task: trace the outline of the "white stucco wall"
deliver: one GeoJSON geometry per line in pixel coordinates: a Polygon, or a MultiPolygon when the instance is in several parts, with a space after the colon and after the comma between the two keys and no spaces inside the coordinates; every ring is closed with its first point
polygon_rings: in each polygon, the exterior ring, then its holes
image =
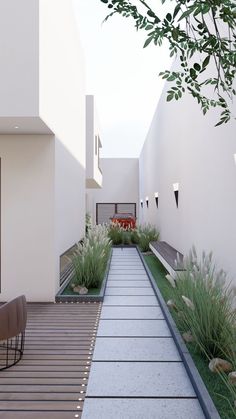
{"type": "Polygon", "coordinates": [[[137,158],[101,158],[101,168],[103,176],[103,185],[101,189],[87,189],[87,211],[91,214],[94,223],[96,219],[96,203],[136,203],[138,211],[138,195],[139,193],[138,184],[139,166],[137,158]]]}
{"type": "Polygon", "coordinates": [[[39,111],[41,119],[45,122],[56,135],[55,148],[55,197],[56,201],[55,212],[56,266],[59,270],[59,256],[84,236],[85,210],[85,81],[83,55],[80,45],[78,30],[74,15],[72,0],[40,0],[39,16],[40,24],[39,28],[40,50],[40,96],[39,111]]]}
{"type": "Polygon", "coordinates": [[[191,245],[195,244],[198,250],[213,250],[217,265],[229,272],[229,279],[236,279],[235,243],[236,231],[236,167],[233,156],[236,151],[236,128],[235,121],[215,129],[214,124],[218,121],[215,112],[210,112],[207,116],[203,116],[197,104],[189,97],[185,97],[182,101],[166,103],[165,90],[159,103],[148,134],[140,156],[139,174],[140,184],[140,193],[139,200],[149,196],[149,206],[147,210],[145,202],[143,208],[140,212],[140,216],[143,222],[150,222],[156,225],[161,233],[161,239],[166,241],[183,253],[187,253],[191,245]],[[176,208],[173,187],[174,182],[179,182],[179,209],[176,208]],[[154,197],[155,192],[159,192],[159,207],[157,210],[154,197]]]}
{"type": "Polygon", "coordinates": [[[0,103],[0,117],[14,116],[18,117],[23,116],[24,117],[35,116],[38,112],[39,57],[39,31],[38,12],[39,4],[38,0],[0,0],[0,7],[0,90],[1,94],[0,103]]]}
{"type": "Polygon", "coordinates": [[[54,140],[53,136],[9,136],[0,135],[1,176],[1,288],[0,301],[6,301],[21,294],[25,294],[28,301],[49,301],[54,299],[55,293],[55,283],[54,246],[54,140]]]}

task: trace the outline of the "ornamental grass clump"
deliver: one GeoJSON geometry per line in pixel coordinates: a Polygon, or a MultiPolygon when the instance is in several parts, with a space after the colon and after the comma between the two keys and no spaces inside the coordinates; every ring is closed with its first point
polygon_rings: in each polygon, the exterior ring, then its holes
{"type": "Polygon", "coordinates": [[[132,231],[131,229],[130,235],[131,243],[134,244],[139,244],[139,237],[137,229],[133,229],[132,231]]]}
{"type": "Polygon", "coordinates": [[[226,273],[222,270],[217,272],[212,259],[212,254],[207,255],[203,252],[202,256],[199,260],[194,247],[183,261],[184,271],[177,273],[175,280],[176,286],[173,290],[173,301],[177,308],[178,312],[177,322],[183,332],[191,332],[194,341],[202,353],[209,359],[216,357],[222,357],[226,359],[230,359],[234,356],[236,332],[236,313],[234,307],[235,292],[226,284],[226,273]]]}
{"type": "Polygon", "coordinates": [[[111,248],[111,243],[108,237],[108,232],[106,227],[102,226],[96,226],[90,228],[85,239],[82,244],[78,242],[76,251],[71,259],[74,267],[75,276],[74,280],[77,286],[85,287],[88,289],[93,288],[97,288],[101,285],[104,275],[111,248]]]}
{"type": "Polygon", "coordinates": [[[120,224],[116,222],[112,222],[109,226],[108,235],[114,246],[115,245],[121,245],[123,242],[123,238],[124,230],[120,224]]]}
{"type": "Polygon", "coordinates": [[[140,226],[139,226],[137,230],[138,235],[139,239],[139,245],[140,249],[142,252],[146,252],[149,251],[149,243],[152,241],[158,240],[159,236],[159,233],[155,227],[150,224],[144,224],[140,226]]]}

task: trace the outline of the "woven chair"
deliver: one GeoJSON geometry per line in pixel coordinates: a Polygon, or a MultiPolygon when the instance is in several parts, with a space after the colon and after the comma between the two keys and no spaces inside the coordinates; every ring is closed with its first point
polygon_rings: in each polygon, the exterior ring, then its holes
{"type": "Polygon", "coordinates": [[[27,317],[26,298],[22,295],[1,306],[0,309],[0,370],[6,369],[14,365],[19,362],[23,354],[25,337],[25,332],[27,317]]]}

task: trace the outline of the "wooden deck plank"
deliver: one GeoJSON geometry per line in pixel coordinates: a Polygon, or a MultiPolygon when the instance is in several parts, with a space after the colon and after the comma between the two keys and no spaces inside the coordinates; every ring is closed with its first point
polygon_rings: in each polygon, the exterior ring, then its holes
{"type": "MultiPolygon", "coordinates": [[[[18,410],[24,411],[28,410],[30,411],[34,410],[55,411],[74,411],[76,406],[75,405],[75,401],[69,401],[61,400],[53,401],[43,400],[43,404],[41,401],[31,401],[19,400],[15,401],[11,400],[11,410],[16,411],[20,411],[18,410]]],[[[8,410],[9,404],[10,403],[2,401],[0,407],[0,411],[8,410]]],[[[80,409],[75,409],[82,411],[82,407],[82,403],[76,405],[81,407],[80,409]]]]}
{"type": "MultiPolygon", "coordinates": [[[[0,385],[0,393],[3,392],[21,392],[23,391],[29,393],[41,392],[60,393],[68,393],[77,391],[79,395],[80,391],[83,391],[82,395],[85,391],[85,388],[80,388],[77,384],[73,385],[59,385],[61,384],[55,385],[47,385],[46,383],[43,385],[20,385],[0,385]]],[[[9,411],[10,409],[10,404],[9,406],[9,411]]]]}
{"type": "MultiPolygon", "coordinates": [[[[86,391],[94,345],[101,308],[101,303],[91,304],[40,304],[28,304],[28,319],[24,355],[20,363],[6,370],[0,372],[0,419],[57,419],[80,418],[86,391]]],[[[0,352],[0,366],[5,353],[0,352]]]]}
{"type": "MultiPolygon", "coordinates": [[[[29,394],[23,392],[13,393],[13,394],[9,392],[1,393],[0,394],[0,399],[1,403],[0,404],[2,408],[2,401],[14,401],[23,400],[28,401],[29,399],[38,401],[45,400],[49,401],[51,400],[56,401],[56,400],[60,401],[64,400],[68,401],[69,400],[74,401],[78,399],[78,394],[77,392],[71,393],[53,393],[53,394],[45,392],[46,393],[31,393],[29,398],[29,394]]],[[[6,408],[9,408],[8,404],[6,408]]]]}
{"type": "Polygon", "coordinates": [[[80,419],[81,417],[81,412],[76,412],[78,411],[72,412],[63,412],[57,411],[53,412],[43,411],[45,412],[35,411],[29,411],[31,412],[23,411],[17,411],[19,412],[13,411],[0,411],[0,419],[71,419],[75,418],[80,419]]]}

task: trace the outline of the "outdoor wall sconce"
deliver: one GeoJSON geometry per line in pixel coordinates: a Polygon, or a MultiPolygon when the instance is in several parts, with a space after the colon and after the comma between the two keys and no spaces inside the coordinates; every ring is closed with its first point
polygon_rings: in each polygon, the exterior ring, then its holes
{"type": "Polygon", "coordinates": [[[145,201],[146,199],[146,205],[148,209],[149,203],[149,199],[147,195],[146,197],[145,201]]]}
{"type": "Polygon", "coordinates": [[[158,192],[155,192],[154,196],[155,198],[156,206],[158,209],[158,199],[159,197],[158,192]]]}
{"type": "Polygon", "coordinates": [[[140,204],[143,209],[143,200],[141,198],[140,203],[140,204]]]}
{"type": "Polygon", "coordinates": [[[179,194],[179,183],[175,183],[173,185],[174,194],[175,196],[176,206],[178,209],[179,194]]]}

